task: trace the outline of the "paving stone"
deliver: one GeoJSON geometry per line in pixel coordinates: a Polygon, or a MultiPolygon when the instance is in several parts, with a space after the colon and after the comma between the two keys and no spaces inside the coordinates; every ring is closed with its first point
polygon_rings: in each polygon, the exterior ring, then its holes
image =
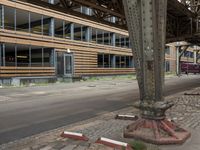
{"type": "Polygon", "coordinates": [[[83,146],[79,145],[72,150],[87,150],[88,148],[88,146],[83,146]]]}
{"type": "Polygon", "coordinates": [[[44,146],[46,147],[39,149],[42,150],[50,150],[54,149],[50,146],[44,146]]]}
{"type": "Polygon", "coordinates": [[[70,144],[61,149],[62,150],[72,150],[78,145],[72,145],[70,144]]]}
{"type": "Polygon", "coordinates": [[[87,149],[90,150],[113,150],[115,149],[101,144],[91,144],[89,148],[87,149]]]}

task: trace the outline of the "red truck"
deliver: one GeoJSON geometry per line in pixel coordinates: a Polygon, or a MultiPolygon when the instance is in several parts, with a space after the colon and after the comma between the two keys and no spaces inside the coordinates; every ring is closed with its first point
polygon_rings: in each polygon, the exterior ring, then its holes
{"type": "Polygon", "coordinates": [[[200,64],[196,64],[187,62],[182,62],[181,65],[181,72],[183,72],[187,74],[190,73],[195,73],[193,74],[200,73],[200,64]]]}

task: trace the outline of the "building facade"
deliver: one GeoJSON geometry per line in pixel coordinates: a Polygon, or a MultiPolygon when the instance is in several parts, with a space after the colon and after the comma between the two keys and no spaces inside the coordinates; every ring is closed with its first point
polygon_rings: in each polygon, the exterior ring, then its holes
{"type": "MultiPolygon", "coordinates": [[[[90,20],[86,18],[78,17],[72,14],[65,13],[61,11],[52,9],[17,0],[1,0],[0,3],[0,78],[31,77],[78,77],[95,75],[114,75],[131,74],[135,72],[130,42],[127,30],[90,20]]],[[[166,48],[166,71],[175,72],[176,68],[176,47],[168,45],[166,48]]],[[[78,7],[75,11],[89,15],[93,15],[93,11],[91,9],[84,7],[78,7]]],[[[192,52],[186,52],[184,59],[188,59],[189,54],[189,61],[192,61],[192,52]]],[[[111,17],[107,20],[114,23],[118,20],[114,17],[111,17]]],[[[57,0],[43,0],[47,3],[57,3],[57,0]]]]}

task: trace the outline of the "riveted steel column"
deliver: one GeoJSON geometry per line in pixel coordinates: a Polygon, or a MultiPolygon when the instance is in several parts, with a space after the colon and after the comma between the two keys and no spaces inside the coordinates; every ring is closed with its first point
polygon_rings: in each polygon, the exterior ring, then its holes
{"type": "Polygon", "coordinates": [[[133,50],[132,49],[135,62],[136,69],[138,82],[140,91],[140,102],[136,103],[136,107],[140,108],[142,113],[140,118],[128,126],[124,131],[124,137],[129,138],[133,138],[142,140],[156,144],[174,144],[183,143],[191,134],[174,123],[168,120],[165,115],[165,111],[169,108],[173,106],[173,103],[164,101],[163,93],[164,77],[164,71],[165,67],[164,62],[164,54],[166,31],[166,22],[167,4],[167,0],[123,0],[126,19],[128,26],[129,34],[133,50]]]}
{"type": "MultiPolygon", "coordinates": [[[[133,50],[134,59],[136,63],[136,67],[138,82],[140,90],[140,94],[141,102],[140,106],[147,103],[149,104],[153,104],[158,101],[163,101],[163,97],[164,65],[164,52],[166,28],[166,20],[167,0],[123,0],[125,9],[125,13],[129,31],[129,35],[130,37],[133,50]]],[[[143,112],[146,113],[148,112],[143,112]]]]}

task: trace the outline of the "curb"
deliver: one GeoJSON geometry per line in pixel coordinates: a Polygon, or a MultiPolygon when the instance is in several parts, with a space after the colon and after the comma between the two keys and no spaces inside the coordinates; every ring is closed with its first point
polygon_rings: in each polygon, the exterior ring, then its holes
{"type": "Polygon", "coordinates": [[[65,138],[69,138],[77,140],[87,141],[90,139],[81,133],[78,133],[65,131],[61,134],[61,137],[65,138]]]}
{"type": "Polygon", "coordinates": [[[98,139],[95,143],[106,145],[106,146],[114,148],[121,150],[133,150],[129,144],[123,142],[117,141],[110,139],[102,137],[98,139]]]}
{"type": "Polygon", "coordinates": [[[137,116],[131,115],[117,115],[116,114],[115,119],[126,120],[136,120],[140,117],[137,116]]]}

